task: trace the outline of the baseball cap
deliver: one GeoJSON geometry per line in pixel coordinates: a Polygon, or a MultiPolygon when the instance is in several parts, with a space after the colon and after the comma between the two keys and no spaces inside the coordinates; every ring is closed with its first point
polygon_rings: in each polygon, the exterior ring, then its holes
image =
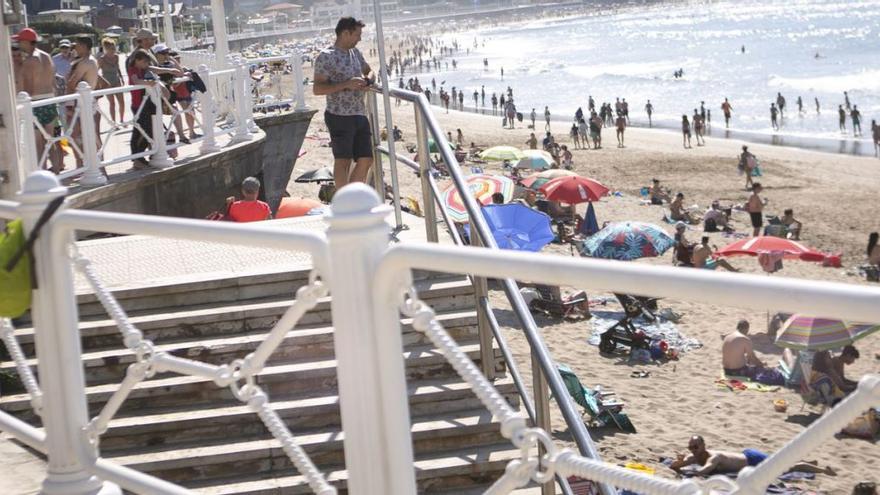
{"type": "Polygon", "coordinates": [[[165,53],[170,51],[170,49],[167,45],[163,43],[160,43],[152,47],[152,51],[157,54],[161,53],[165,53]]]}
{"type": "Polygon", "coordinates": [[[135,37],[136,40],[148,39],[152,39],[156,38],[155,34],[149,29],[142,28],[137,31],[135,37]]]}
{"type": "Polygon", "coordinates": [[[58,46],[61,47],[71,47],[71,42],[67,39],[63,39],[59,42],[58,46]]]}
{"type": "Polygon", "coordinates": [[[40,40],[40,38],[36,31],[30,28],[24,28],[16,34],[12,36],[12,41],[25,41],[36,42],[40,40]]]}

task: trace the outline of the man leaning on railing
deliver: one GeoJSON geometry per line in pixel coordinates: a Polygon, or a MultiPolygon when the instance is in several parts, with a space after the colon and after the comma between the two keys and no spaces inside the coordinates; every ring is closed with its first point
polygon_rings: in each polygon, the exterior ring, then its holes
{"type": "Polygon", "coordinates": [[[372,163],[372,147],[370,125],[366,115],[364,92],[373,81],[367,77],[372,70],[356,46],[361,39],[361,34],[364,23],[352,17],[342,17],[335,27],[336,41],[333,45],[321,51],[314,63],[314,79],[313,90],[315,95],[326,95],[325,122],[329,130],[334,158],[334,178],[337,191],[350,182],[365,182],[372,163]],[[356,166],[351,169],[352,160],[356,166]]]}

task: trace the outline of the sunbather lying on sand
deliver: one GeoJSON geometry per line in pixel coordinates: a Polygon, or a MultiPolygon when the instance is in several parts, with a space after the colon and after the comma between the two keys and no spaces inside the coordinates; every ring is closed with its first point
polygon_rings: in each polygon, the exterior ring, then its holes
{"type": "MultiPolygon", "coordinates": [[[[683,467],[691,465],[702,466],[692,473],[696,475],[707,475],[721,473],[737,473],[742,469],[748,466],[756,466],[769,456],[755,449],[746,449],[741,452],[734,452],[714,451],[707,450],[704,439],[698,435],[693,435],[688,442],[689,454],[678,454],[676,460],[669,465],[674,470],[680,473],[683,467]]],[[[789,471],[827,474],[833,476],[837,474],[832,468],[819,468],[816,462],[799,462],[790,468],[789,471]]]]}

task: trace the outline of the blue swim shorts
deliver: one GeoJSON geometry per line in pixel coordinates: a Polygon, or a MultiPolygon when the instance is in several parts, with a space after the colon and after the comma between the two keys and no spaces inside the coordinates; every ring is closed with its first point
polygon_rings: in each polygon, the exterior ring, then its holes
{"type": "Polygon", "coordinates": [[[766,459],[768,457],[767,454],[755,449],[744,449],[743,453],[747,460],[749,466],[756,466],[766,459]]]}

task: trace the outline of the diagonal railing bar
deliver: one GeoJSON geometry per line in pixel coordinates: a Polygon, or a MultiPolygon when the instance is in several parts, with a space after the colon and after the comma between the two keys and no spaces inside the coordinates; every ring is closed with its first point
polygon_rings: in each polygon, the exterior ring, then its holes
{"type": "Polygon", "coordinates": [[[31,404],[37,415],[41,415],[42,411],[42,392],[25,355],[22,350],[15,334],[15,329],[10,318],[0,318],[0,337],[5,345],[10,356],[15,364],[16,370],[21,381],[31,398],[31,404]]]}
{"type": "Polygon", "coordinates": [[[337,489],[329,484],[305,452],[296,442],[295,438],[279,415],[269,406],[269,397],[256,383],[256,376],[262,369],[266,361],[305,313],[316,306],[320,298],[328,292],[315,271],[310,274],[309,284],[297,289],[297,298],[269,333],[268,337],[251,353],[244,359],[238,359],[229,364],[216,365],[171,355],[161,350],[157,350],[151,340],[143,338],[143,333],[132,324],[124,310],[110,291],[99,278],[90,260],[81,255],[74,245],[72,249],[72,258],[77,269],[83,274],[107,312],[116,323],[123,336],[124,344],[136,355],[136,362],[127,367],[126,376],[97,416],[89,422],[86,433],[93,445],[97,446],[101,435],[107,431],[110,422],[137,384],[157,373],[170,372],[209,379],[221,387],[229,387],[236,398],[247,405],[252,412],[256,413],[275,439],[281,443],[282,448],[298,472],[302,474],[313,491],[320,495],[334,495],[337,489]]]}

